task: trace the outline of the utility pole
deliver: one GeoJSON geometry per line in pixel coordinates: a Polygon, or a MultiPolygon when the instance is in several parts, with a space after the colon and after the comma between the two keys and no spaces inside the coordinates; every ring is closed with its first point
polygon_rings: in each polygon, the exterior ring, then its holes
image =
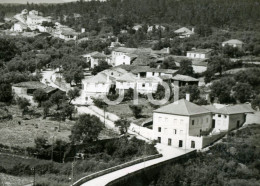
{"type": "Polygon", "coordinates": [[[52,140],[52,145],[51,158],[52,163],[53,163],[53,159],[54,145],[54,134],[52,140]]]}

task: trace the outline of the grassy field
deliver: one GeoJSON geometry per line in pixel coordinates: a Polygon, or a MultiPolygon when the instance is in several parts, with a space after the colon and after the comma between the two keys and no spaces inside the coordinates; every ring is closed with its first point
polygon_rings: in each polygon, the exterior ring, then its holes
{"type": "Polygon", "coordinates": [[[7,186],[23,186],[29,184],[33,182],[33,177],[23,177],[13,176],[5,174],[0,173],[0,185],[7,186]]]}
{"type": "MultiPolygon", "coordinates": [[[[52,121],[50,118],[42,119],[42,117],[38,118],[34,118],[29,120],[23,120],[21,116],[21,112],[17,106],[12,105],[7,107],[9,111],[13,116],[13,120],[5,121],[0,121],[0,143],[10,146],[29,147],[34,146],[34,139],[39,136],[43,136],[51,141],[53,136],[55,136],[55,139],[61,139],[65,141],[69,141],[69,135],[71,134],[70,129],[75,123],[75,121],[66,120],[65,122],[52,121]],[[58,132],[59,124],[60,126],[60,132],[58,132]],[[19,126],[18,122],[22,123],[19,126]]],[[[113,132],[105,128],[100,135],[100,139],[110,138],[117,136],[113,132]]]]}
{"type": "Polygon", "coordinates": [[[146,120],[151,117],[152,117],[153,112],[154,108],[149,104],[148,100],[147,100],[143,98],[139,98],[139,105],[142,105],[143,107],[142,113],[142,117],[137,119],[133,116],[131,109],[130,110],[129,105],[133,104],[133,101],[129,101],[122,103],[121,103],[117,105],[109,105],[107,109],[108,111],[113,113],[122,118],[126,118],[133,122],[134,123],[140,125],[146,120]]]}

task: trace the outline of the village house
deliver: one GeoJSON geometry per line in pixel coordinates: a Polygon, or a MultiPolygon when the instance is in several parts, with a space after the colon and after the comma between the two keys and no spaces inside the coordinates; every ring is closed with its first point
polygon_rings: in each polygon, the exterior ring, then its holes
{"type": "Polygon", "coordinates": [[[242,49],[244,43],[241,41],[236,39],[232,39],[224,42],[222,42],[222,47],[225,47],[226,45],[239,48],[240,49],[242,49]]]}
{"type": "Polygon", "coordinates": [[[241,127],[244,122],[245,122],[247,112],[248,113],[253,113],[254,111],[249,104],[228,105],[215,104],[211,105],[207,105],[203,107],[209,110],[213,113],[212,126],[214,130],[213,132],[229,131],[237,128],[241,127]]]}
{"type": "Polygon", "coordinates": [[[132,27],[133,30],[137,31],[142,28],[142,25],[136,25],[132,27]]]}
{"type": "Polygon", "coordinates": [[[198,87],[199,83],[199,79],[194,78],[189,76],[177,74],[172,77],[170,76],[165,76],[165,75],[161,77],[165,82],[169,82],[172,83],[173,87],[180,87],[188,85],[197,85],[198,87]]]}
{"type": "Polygon", "coordinates": [[[153,111],[153,128],[154,138],[160,143],[175,147],[186,149],[199,149],[203,146],[201,138],[203,132],[209,132],[211,128],[212,124],[212,117],[210,111],[202,107],[188,101],[189,100],[182,99],[170,104],[162,107],[158,109],[153,111]]]}
{"type": "Polygon", "coordinates": [[[59,38],[64,40],[66,41],[75,40],[77,39],[78,33],[74,30],[70,28],[66,27],[62,28],[59,32],[59,38]]]}
{"type": "Polygon", "coordinates": [[[148,27],[147,32],[152,32],[153,30],[154,29],[159,30],[160,28],[163,32],[166,28],[164,26],[156,24],[157,25],[149,26],[148,27]]]}
{"type": "Polygon", "coordinates": [[[105,62],[110,63],[110,56],[108,56],[103,53],[101,53],[96,51],[88,54],[82,55],[83,58],[85,58],[87,63],[90,63],[90,67],[93,68],[96,66],[98,66],[100,61],[107,61],[105,62]]]}
{"type": "Polygon", "coordinates": [[[21,22],[17,22],[19,23],[14,23],[14,24],[11,29],[11,31],[18,32],[22,32],[26,30],[28,28],[27,25],[21,22]]]}
{"type": "Polygon", "coordinates": [[[154,139],[156,139],[158,143],[160,143],[175,147],[186,149],[201,149],[211,144],[215,141],[219,139],[223,136],[229,131],[240,127],[244,124],[247,113],[254,113],[249,104],[225,106],[214,105],[200,106],[193,103],[189,102],[189,96],[187,93],[186,100],[182,99],[168,105],[162,107],[154,111],[153,116],[153,127],[154,139]]]}
{"type": "Polygon", "coordinates": [[[177,70],[167,69],[150,68],[149,66],[136,66],[131,72],[137,75],[138,78],[142,78],[157,77],[166,76],[173,77],[176,73],[177,75],[177,70]]]}
{"type": "Polygon", "coordinates": [[[211,49],[195,49],[197,50],[187,51],[186,57],[187,56],[189,58],[194,58],[205,59],[209,58],[213,50],[211,49]]]}
{"type": "Polygon", "coordinates": [[[28,99],[32,105],[36,105],[35,101],[33,99],[33,94],[35,90],[40,89],[41,89],[49,95],[47,96],[49,96],[58,90],[57,88],[54,88],[46,85],[40,82],[36,81],[30,81],[26,82],[23,82],[15,84],[12,85],[12,90],[16,98],[17,97],[22,97],[28,99]]]}
{"type": "Polygon", "coordinates": [[[183,27],[181,28],[176,30],[173,32],[179,36],[179,38],[187,38],[194,34],[194,28],[192,28],[192,30],[187,29],[189,28],[183,27]]]}

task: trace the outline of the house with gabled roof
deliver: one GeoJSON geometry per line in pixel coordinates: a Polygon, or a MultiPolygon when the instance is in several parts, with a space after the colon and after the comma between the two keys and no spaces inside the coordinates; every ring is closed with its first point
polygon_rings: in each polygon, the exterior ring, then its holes
{"type": "Polygon", "coordinates": [[[187,56],[188,58],[192,58],[205,59],[209,58],[213,50],[211,49],[195,49],[197,50],[187,51],[186,57],[187,56]]]}
{"type": "Polygon", "coordinates": [[[203,141],[202,134],[210,132],[212,124],[212,115],[210,111],[202,107],[188,101],[189,100],[182,99],[162,107],[153,111],[153,127],[154,139],[156,139],[158,143],[160,143],[175,147],[187,149],[200,149],[203,145],[203,141]]]}
{"type": "Polygon", "coordinates": [[[214,130],[213,132],[227,131],[235,129],[241,127],[244,123],[246,119],[246,114],[249,113],[253,113],[254,111],[249,104],[226,105],[215,104],[211,105],[207,105],[203,107],[209,110],[213,113],[212,127],[214,130]]]}
{"type": "Polygon", "coordinates": [[[189,29],[185,27],[183,27],[181,28],[176,30],[173,32],[179,36],[179,38],[187,38],[194,34],[194,28],[192,28],[192,30],[189,29]]]}
{"type": "Polygon", "coordinates": [[[41,89],[50,96],[58,90],[57,88],[54,88],[46,85],[38,81],[26,81],[28,82],[23,82],[17,83],[12,85],[12,90],[16,98],[17,97],[22,97],[28,99],[32,105],[36,105],[35,101],[33,99],[33,94],[37,89],[41,89]]]}
{"type": "Polygon", "coordinates": [[[244,42],[241,41],[237,39],[233,39],[223,42],[222,43],[222,47],[224,47],[228,45],[229,46],[236,47],[242,49],[244,42]]]}
{"type": "Polygon", "coordinates": [[[90,63],[90,67],[93,68],[96,66],[98,66],[100,61],[105,61],[109,63],[110,63],[110,56],[108,56],[103,53],[101,53],[97,51],[94,51],[96,52],[92,52],[87,54],[82,55],[82,57],[86,59],[86,63],[90,63]]]}

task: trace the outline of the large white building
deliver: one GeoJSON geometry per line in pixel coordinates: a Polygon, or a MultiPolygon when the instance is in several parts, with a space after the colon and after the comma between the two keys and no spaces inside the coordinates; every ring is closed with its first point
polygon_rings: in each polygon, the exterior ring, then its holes
{"type": "Polygon", "coordinates": [[[201,149],[209,145],[218,139],[229,131],[242,126],[245,121],[246,115],[248,113],[253,113],[253,111],[249,105],[245,104],[241,105],[223,106],[220,108],[211,105],[209,106],[200,106],[190,102],[184,99],[183,99],[162,107],[154,111],[153,116],[153,127],[154,139],[156,139],[158,143],[160,143],[175,147],[187,149],[201,149]]]}
{"type": "Polygon", "coordinates": [[[107,61],[105,62],[110,63],[110,56],[108,56],[102,53],[96,51],[91,53],[89,53],[81,56],[84,58],[85,58],[87,63],[90,63],[90,67],[93,68],[96,66],[98,66],[100,61],[107,61]]]}
{"type": "Polygon", "coordinates": [[[210,111],[204,108],[190,102],[184,99],[182,99],[170,104],[162,107],[154,111],[153,118],[153,130],[155,139],[157,139],[158,143],[166,144],[170,146],[184,148],[184,149],[195,148],[201,148],[202,146],[201,136],[203,132],[207,132],[211,129],[212,125],[212,115],[210,111]]]}

